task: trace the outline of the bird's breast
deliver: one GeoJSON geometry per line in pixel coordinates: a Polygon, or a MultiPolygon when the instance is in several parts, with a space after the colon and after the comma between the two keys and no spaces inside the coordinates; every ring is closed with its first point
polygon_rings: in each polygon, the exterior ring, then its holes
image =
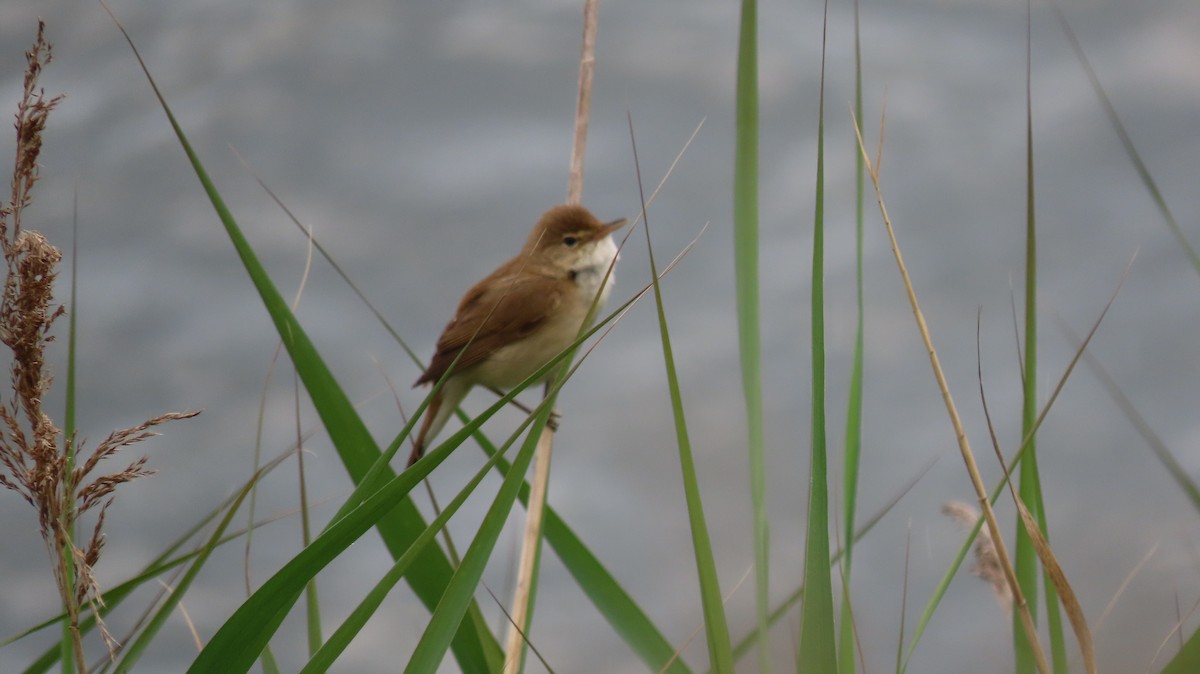
{"type": "Polygon", "coordinates": [[[617,248],[610,236],[594,244],[568,275],[572,287],[564,295],[555,312],[526,337],[498,349],[474,369],[473,376],[479,384],[504,389],[511,388],[526,379],[574,342],[584,324],[594,300],[599,296],[593,319],[602,311],[610,293],[614,276],[608,272],[617,256],[617,248]]]}
{"type": "Polygon", "coordinates": [[[479,383],[496,388],[507,389],[519,384],[572,344],[578,333],[586,314],[587,306],[578,311],[578,303],[569,301],[557,312],[524,338],[499,348],[474,368],[472,377],[479,383]],[[565,305],[575,305],[569,308],[565,305]]]}

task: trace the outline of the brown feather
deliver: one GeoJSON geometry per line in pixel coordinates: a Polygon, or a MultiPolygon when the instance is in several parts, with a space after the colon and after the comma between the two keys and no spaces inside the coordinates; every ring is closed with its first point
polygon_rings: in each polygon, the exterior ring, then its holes
{"type": "Polygon", "coordinates": [[[537,329],[562,303],[562,289],[557,279],[548,274],[530,274],[528,269],[518,275],[509,263],[476,285],[465,295],[454,318],[447,325],[437,343],[436,351],[429,366],[416,382],[416,386],[439,381],[465,346],[465,351],[455,366],[456,371],[464,371],[486,359],[499,348],[519,341],[537,329]]]}

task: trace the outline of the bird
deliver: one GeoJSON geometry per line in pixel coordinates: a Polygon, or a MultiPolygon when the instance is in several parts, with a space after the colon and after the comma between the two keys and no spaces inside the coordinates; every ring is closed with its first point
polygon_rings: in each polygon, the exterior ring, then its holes
{"type": "Polygon", "coordinates": [[[538,219],[519,253],[469,289],[437,341],[434,356],[413,387],[437,383],[453,367],[446,382],[430,401],[407,464],[410,468],[420,458],[467,393],[477,384],[497,390],[515,387],[572,344],[580,332],[601,311],[610,293],[614,279],[612,271],[619,253],[611,235],[629,222],[623,218],[604,223],[581,205],[565,204],[552,207],[538,219]],[[598,307],[589,313],[594,301],[598,307]]]}

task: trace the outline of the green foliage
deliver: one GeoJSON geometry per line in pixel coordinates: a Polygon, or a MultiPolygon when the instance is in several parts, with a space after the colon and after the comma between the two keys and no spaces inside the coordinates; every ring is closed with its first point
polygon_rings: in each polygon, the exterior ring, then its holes
{"type": "Polygon", "coordinates": [[[798,671],[837,673],[838,665],[833,607],[829,535],[828,480],[825,417],[824,264],[824,55],[822,62],[817,138],[816,177],[812,261],[811,320],[812,404],[809,490],[804,578],[806,592],[801,614],[798,671]]]}
{"type": "Polygon", "coordinates": [[[768,624],[769,616],[769,523],[766,508],[766,477],[763,417],[759,291],[758,153],[759,135],[757,52],[757,9],[755,0],[743,0],[741,10],[736,96],[736,144],[734,166],[734,250],[740,354],[748,433],[747,456],[750,468],[750,490],[753,512],[757,641],[760,672],[769,672],[768,624]]]}
{"type": "MultiPolygon", "coordinates": [[[[845,674],[857,672],[854,628],[850,590],[853,555],[862,430],[862,400],[865,339],[863,252],[865,209],[864,169],[862,156],[854,146],[855,166],[855,240],[856,296],[856,328],[847,407],[843,484],[844,554],[841,573],[843,586],[839,628],[838,657],[839,671],[845,674]]],[[[855,0],[854,7],[855,118],[863,119],[861,52],[859,22],[859,4],[855,0]]]]}
{"type": "MultiPolygon", "coordinates": [[[[793,591],[772,606],[768,583],[770,547],[767,509],[759,284],[759,110],[756,1],[742,0],[740,11],[737,69],[732,232],[743,396],[746,410],[755,578],[755,626],[735,644],[731,639],[683,401],[684,388],[678,371],[648,225],[646,233],[652,279],[643,290],[580,337],[572,348],[475,417],[406,472],[394,473],[389,464],[429,401],[385,448],[379,445],[274,284],[214,186],[152,78],[160,104],[294,364],[296,372],[355,487],[328,525],[256,590],[215,632],[193,663],[189,672],[246,672],[259,662],[283,621],[320,572],[369,531],[378,532],[394,562],[323,643],[316,591],[307,596],[310,656],[303,673],[328,672],[402,579],[432,613],[412,654],[396,666],[413,673],[436,671],[450,652],[463,672],[500,671],[502,654],[474,598],[516,501],[527,502],[530,489],[524,478],[551,407],[572,351],[649,290],[653,290],[694,555],[711,672],[734,672],[736,661],[753,650],[761,672],[771,671],[769,630],[799,604],[797,671],[851,674],[857,670],[851,588],[854,544],[888,509],[856,529],[859,466],[864,418],[864,194],[862,157],[857,151],[856,257],[857,317],[847,405],[842,504],[844,552],[831,555],[830,530],[836,523],[829,507],[825,383],[825,86],[824,55],[819,96],[811,280],[811,414],[810,471],[803,578],[792,582],[793,591]],[[473,437],[489,458],[430,523],[426,523],[412,501],[412,490],[456,448],[473,437]],[[479,430],[519,392],[559,366],[565,369],[553,392],[499,448],[479,430]],[[438,536],[492,469],[502,481],[460,562],[437,545],[438,536]],[[842,579],[841,613],[834,611],[834,573],[842,579]],[[510,462],[504,455],[528,431],[510,462]]],[[[1034,167],[1033,100],[1026,98],[1026,181],[1022,441],[989,498],[998,500],[1009,474],[1019,474],[1020,497],[1049,538],[1036,451],[1038,429],[1099,324],[1087,336],[1047,402],[1038,403],[1037,239],[1034,167]]],[[[545,508],[544,538],[595,608],[649,670],[683,674],[692,671],[672,644],[593,551],[552,508],[545,508]]],[[[277,464],[271,463],[190,529],[136,576],[107,590],[102,614],[115,609],[136,589],[174,568],[185,570],[169,596],[121,653],[115,672],[133,671],[216,548],[238,536],[227,529],[255,481],[277,464]],[[179,552],[214,520],[218,526],[191,552],[179,552]]],[[[1017,528],[1014,572],[1035,617],[1043,586],[1054,674],[1068,672],[1068,649],[1054,585],[1041,577],[1039,560],[1024,529],[1017,528]]],[[[1059,19],[1130,159],[1188,260],[1200,271],[1200,260],[1181,231],[1060,12],[1059,19]]],[[[903,672],[984,523],[980,518],[928,599],[897,667],[903,672]]],[[[1142,433],[1192,502],[1200,506],[1200,490],[1096,363],[1103,384],[1142,433]]],[[[1200,672],[1200,631],[1194,632],[1160,674],[1200,672]]],[[[66,434],[74,427],[74,277],[68,353],[66,434]]],[[[1014,621],[1014,655],[1018,674],[1035,671],[1034,650],[1014,621]]],[[[74,666],[57,643],[24,671],[32,674],[74,666]]],[[[862,80],[855,4],[855,113],[862,119],[862,80]]],[[[0,646],[63,620],[59,615],[2,642],[0,646]]],[[[81,621],[82,633],[94,629],[94,618],[81,621]]]]}
{"type": "MultiPolygon", "coordinates": [[[[674,421],[681,470],[699,582],[710,661],[715,672],[729,674],[734,672],[731,643],[711,543],[702,503],[702,499],[683,407],[682,398],[659,281],[659,275],[651,242],[648,216],[645,209],[646,201],[642,194],[642,212],[652,277],[652,282],[674,421]]],[[[634,161],[638,176],[638,185],[642,184],[636,149],[634,144],[634,161]]],[[[632,122],[630,117],[630,129],[632,138],[632,122]]]]}

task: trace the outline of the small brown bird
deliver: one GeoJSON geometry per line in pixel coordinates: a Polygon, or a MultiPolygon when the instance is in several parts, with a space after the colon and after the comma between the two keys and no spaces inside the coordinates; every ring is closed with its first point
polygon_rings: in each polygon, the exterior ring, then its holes
{"type": "Polygon", "coordinates": [[[436,351],[429,365],[414,386],[437,382],[458,358],[449,379],[430,403],[407,465],[415,464],[472,387],[478,385],[505,390],[520,383],[573,343],[598,294],[597,314],[606,303],[614,279],[609,269],[617,257],[617,248],[610,235],[628,222],[625,218],[604,224],[580,205],[558,205],[547,211],[534,227],[520,253],[471,288],[461,300],[454,318],[448,323],[436,345],[436,351]]]}

